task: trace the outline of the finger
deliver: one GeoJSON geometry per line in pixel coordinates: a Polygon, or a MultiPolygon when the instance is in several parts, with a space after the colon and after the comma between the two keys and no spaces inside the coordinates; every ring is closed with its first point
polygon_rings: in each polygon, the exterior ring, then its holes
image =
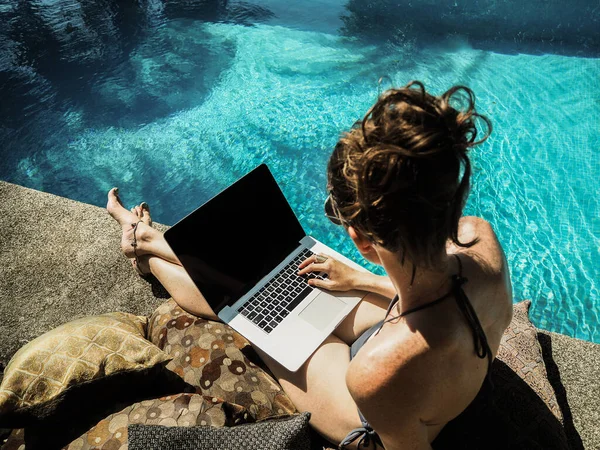
{"type": "Polygon", "coordinates": [[[321,280],[321,279],[314,278],[308,280],[308,284],[314,287],[322,288],[330,290],[335,286],[335,282],[329,279],[325,279],[321,280]]]}
{"type": "Polygon", "coordinates": [[[327,272],[327,270],[325,266],[325,264],[311,263],[313,264],[310,264],[298,271],[298,275],[302,275],[313,272],[327,272]]]}
{"type": "Polygon", "coordinates": [[[302,262],[302,263],[299,264],[299,267],[301,270],[304,266],[305,267],[310,264],[314,264],[315,263],[317,259],[317,255],[313,254],[302,262]]]}

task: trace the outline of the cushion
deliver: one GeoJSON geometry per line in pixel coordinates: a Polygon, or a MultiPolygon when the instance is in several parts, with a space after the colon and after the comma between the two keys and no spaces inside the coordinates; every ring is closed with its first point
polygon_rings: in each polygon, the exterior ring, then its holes
{"type": "Polygon", "coordinates": [[[516,375],[527,383],[561,424],[563,423],[563,416],[558,403],[554,389],[549,381],[536,327],[529,321],[529,311],[531,303],[528,299],[514,305],[513,314],[513,319],[503,335],[497,358],[508,366],[516,375]]]}
{"type": "MultiPolygon", "coordinates": [[[[261,370],[247,341],[224,324],[199,319],[189,315],[170,301],[158,307],[150,320],[148,331],[151,339],[169,352],[174,359],[168,365],[194,385],[197,393],[185,393],[139,402],[107,417],[69,446],[69,450],[90,449],[117,449],[127,443],[127,427],[131,424],[160,425],[186,427],[198,425],[225,426],[255,422],[257,418],[285,416],[287,407],[293,412],[293,407],[281,389],[268,373],[261,370]],[[237,370],[234,361],[244,364],[242,374],[237,370]],[[252,386],[260,386],[259,393],[253,390],[244,391],[252,386]],[[211,363],[216,359],[221,361],[216,366],[211,363]],[[211,396],[213,392],[223,397],[211,396]]],[[[436,449],[454,448],[475,449],[487,448],[568,449],[567,442],[560,420],[561,416],[552,387],[548,381],[535,327],[529,322],[528,313],[530,305],[528,301],[514,304],[514,317],[503,337],[498,357],[494,363],[492,375],[495,385],[493,392],[484,388],[467,410],[447,425],[432,446],[436,449]]],[[[24,441],[23,430],[15,430],[3,450],[18,450],[24,441]]]]}
{"type": "Polygon", "coordinates": [[[129,450],[146,450],[150,448],[159,448],[163,450],[221,450],[244,449],[283,450],[310,450],[310,435],[309,422],[310,414],[304,413],[276,420],[268,420],[251,424],[246,424],[233,427],[218,427],[205,426],[184,428],[155,425],[130,425],[128,430],[129,436],[129,450]]]}
{"type": "Polygon", "coordinates": [[[28,418],[49,415],[48,409],[54,409],[70,388],[85,383],[126,372],[140,371],[168,361],[170,357],[153,344],[145,339],[146,318],[124,313],[117,312],[79,319],[62,325],[28,343],[15,354],[7,366],[0,389],[0,427],[5,419],[15,427],[15,417],[28,418]]]}
{"type": "Polygon", "coordinates": [[[195,317],[182,310],[174,301],[170,300],[157,308],[150,318],[148,328],[148,338],[173,358],[166,367],[177,373],[188,383],[196,387],[196,392],[202,395],[217,398],[225,402],[238,405],[248,410],[255,420],[281,415],[287,416],[298,411],[277,382],[270,374],[247,340],[225,324],[195,317]]]}
{"type": "Polygon", "coordinates": [[[537,338],[537,330],[529,320],[528,313],[530,306],[530,301],[523,301],[514,305],[514,314],[511,323],[503,335],[499,351],[492,369],[493,390],[486,384],[466,410],[444,428],[433,444],[434,449],[454,449],[459,442],[461,449],[504,449],[508,448],[533,450],[538,449],[565,449],[569,448],[562,422],[562,416],[553,388],[548,379],[540,345],[537,338]]]}
{"type": "MultiPolygon", "coordinates": [[[[131,424],[158,425],[185,427],[210,425],[215,427],[239,425],[269,418],[287,417],[297,411],[280,386],[266,370],[260,366],[261,362],[247,340],[224,324],[194,317],[183,310],[171,299],[157,308],[148,321],[148,338],[173,358],[166,367],[187,381],[191,390],[182,390],[174,395],[158,396],[147,400],[132,402],[99,418],[64,444],[69,450],[91,449],[118,449],[127,443],[127,427],[131,424]]],[[[17,450],[27,440],[43,440],[46,434],[32,429],[14,430],[3,450],[17,450]]]]}
{"type": "MultiPolygon", "coordinates": [[[[86,449],[107,450],[118,449],[127,444],[128,440],[128,424],[176,426],[180,427],[201,426],[231,426],[254,422],[253,416],[246,410],[238,405],[232,405],[213,397],[206,397],[198,394],[188,393],[181,393],[134,403],[104,418],[64,445],[68,450],[79,450],[86,449]]],[[[48,435],[38,436],[38,430],[26,429],[13,430],[3,450],[17,450],[26,442],[30,443],[39,440],[47,442],[48,435]]]]}

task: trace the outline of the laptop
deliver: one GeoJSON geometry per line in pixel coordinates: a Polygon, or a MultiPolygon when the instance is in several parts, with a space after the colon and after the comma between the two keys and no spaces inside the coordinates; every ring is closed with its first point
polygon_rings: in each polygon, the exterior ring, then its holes
{"type": "MultiPolygon", "coordinates": [[[[335,292],[309,286],[307,282],[308,276],[298,277],[297,272],[299,263],[314,253],[328,254],[359,270],[366,270],[327,246],[306,234],[267,166],[262,164],[201,206],[166,231],[164,236],[185,269],[218,317],[290,371],[296,371],[361,300],[366,293],[359,291],[335,292]]],[[[308,275],[314,277],[327,277],[322,273],[308,275]]]]}

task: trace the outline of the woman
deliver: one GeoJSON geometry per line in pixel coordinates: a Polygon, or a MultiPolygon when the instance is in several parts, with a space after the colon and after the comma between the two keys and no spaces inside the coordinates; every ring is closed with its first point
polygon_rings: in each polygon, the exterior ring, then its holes
{"type": "MultiPolygon", "coordinates": [[[[475,120],[479,119],[491,129],[489,121],[475,112],[473,94],[467,87],[454,87],[438,98],[427,93],[421,83],[413,82],[403,88],[390,90],[383,94],[360,122],[341,138],[329,160],[327,214],[334,222],[343,226],[364,258],[383,267],[388,276],[359,272],[325,255],[312,256],[299,266],[299,274],[324,271],[329,275],[325,280],[310,279],[309,283],[331,290],[361,289],[370,292],[297,372],[289,372],[266,355],[260,354],[299,410],[311,412],[311,425],[330,441],[351,448],[428,449],[445,424],[463,411],[473,400],[488,376],[502,336],[512,317],[511,285],[504,253],[490,225],[482,219],[461,216],[468,193],[471,170],[467,150],[486,139],[476,140],[475,120]],[[462,101],[464,108],[452,106],[462,101]]],[[[198,316],[218,320],[158,231],[152,228],[146,203],[128,211],[121,206],[115,189],[109,192],[108,211],[123,227],[122,249],[141,273],[153,273],[181,307],[198,316]]]]}

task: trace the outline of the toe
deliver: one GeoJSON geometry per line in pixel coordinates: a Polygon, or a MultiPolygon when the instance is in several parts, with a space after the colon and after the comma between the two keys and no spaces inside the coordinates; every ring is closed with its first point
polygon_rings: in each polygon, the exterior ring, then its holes
{"type": "Polygon", "coordinates": [[[108,196],[107,209],[108,213],[124,227],[128,227],[130,223],[135,223],[139,220],[136,213],[128,210],[124,208],[117,194],[118,190],[114,188],[109,191],[108,196]]]}
{"type": "Polygon", "coordinates": [[[141,219],[143,221],[148,225],[152,226],[152,220],[151,218],[148,204],[146,202],[142,202],[141,206],[140,204],[142,214],[141,219]]]}
{"type": "Polygon", "coordinates": [[[108,193],[108,200],[109,204],[112,202],[117,203],[122,206],[122,204],[119,197],[119,191],[117,187],[113,187],[108,193]]]}

